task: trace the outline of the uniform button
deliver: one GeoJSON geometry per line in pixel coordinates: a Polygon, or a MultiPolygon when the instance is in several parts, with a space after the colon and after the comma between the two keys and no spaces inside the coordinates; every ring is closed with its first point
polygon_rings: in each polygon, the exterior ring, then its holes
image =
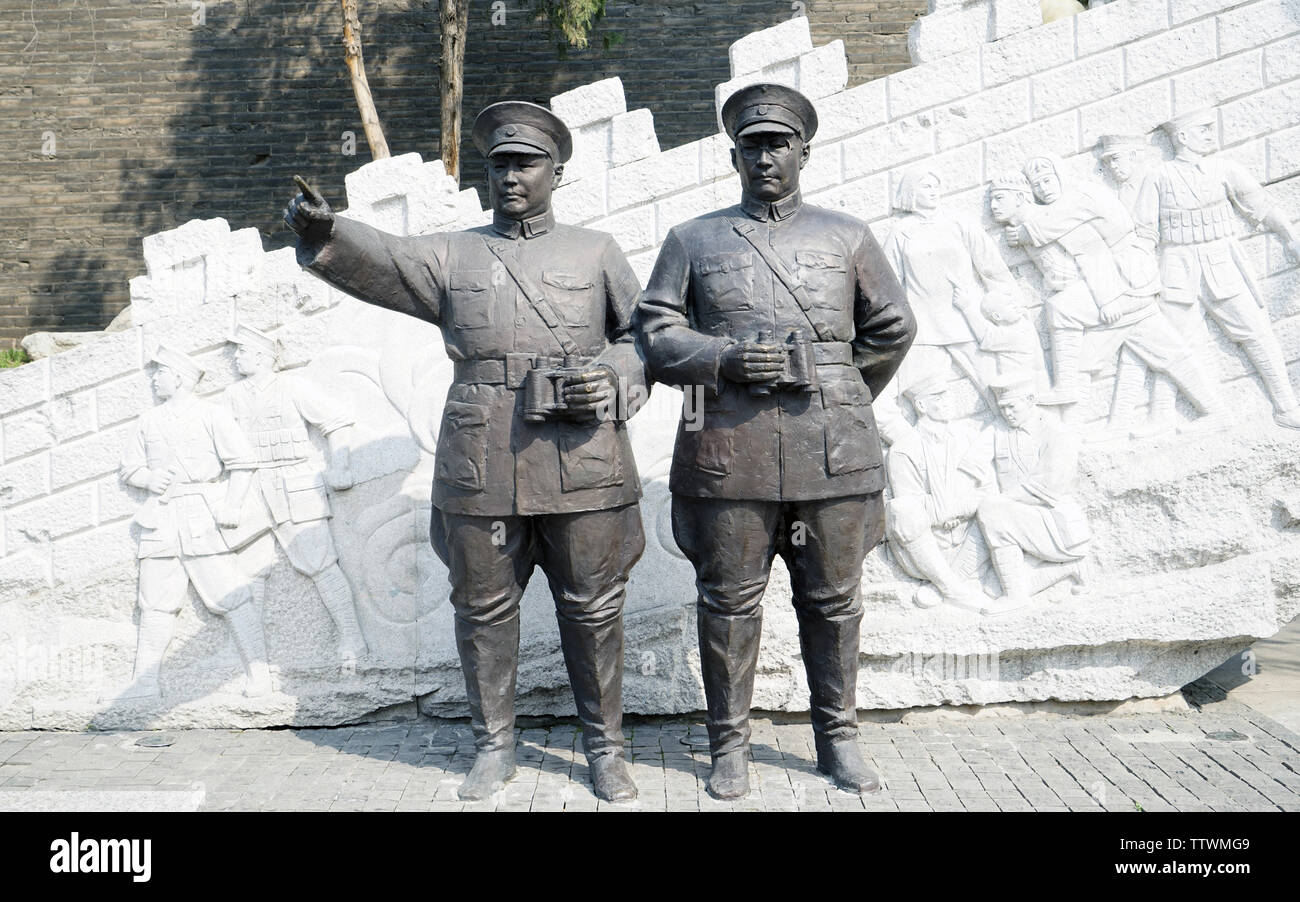
{"type": "Polygon", "coordinates": [[[518,317],[515,321],[515,326],[525,326],[525,321],[523,317],[518,317]]]}

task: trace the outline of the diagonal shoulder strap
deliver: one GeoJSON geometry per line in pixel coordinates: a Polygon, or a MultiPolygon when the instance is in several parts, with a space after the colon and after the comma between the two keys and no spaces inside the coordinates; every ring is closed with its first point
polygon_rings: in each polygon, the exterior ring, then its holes
{"type": "Polygon", "coordinates": [[[751,245],[795,299],[798,305],[820,340],[825,341],[835,340],[830,328],[818,324],[812,317],[811,312],[812,302],[804,286],[790,271],[786,264],[776,252],[756,237],[754,225],[750,222],[732,218],[731,223],[734,230],[751,245]]]}
{"type": "Polygon", "coordinates": [[[578,354],[579,347],[545,295],[520,269],[517,261],[511,252],[511,243],[489,236],[482,236],[486,246],[501,263],[560,346],[566,356],[578,354]]]}

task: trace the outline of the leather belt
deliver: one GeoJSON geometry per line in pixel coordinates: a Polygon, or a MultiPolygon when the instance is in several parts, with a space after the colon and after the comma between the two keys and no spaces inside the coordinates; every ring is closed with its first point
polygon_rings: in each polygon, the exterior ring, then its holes
{"type": "Polygon", "coordinates": [[[819,365],[833,365],[838,364],[853,365],[852,347],[849,342],[831,341],[829,342],[812,342],[813,354],[815,363],[819,365]]]}
{"type": "MultiPolygon", "coordinates": [[[[508,389],[517,389],[523,385],[529,371],[536,368],[553,368],[565,366],[564,357],[514,353],[501,358],[482,358],[454,361],[454,381],[459,384],[505,385],[508,389]]],[[[577,365],[584,365],[590,361],[583,357],[577,365]]]]}

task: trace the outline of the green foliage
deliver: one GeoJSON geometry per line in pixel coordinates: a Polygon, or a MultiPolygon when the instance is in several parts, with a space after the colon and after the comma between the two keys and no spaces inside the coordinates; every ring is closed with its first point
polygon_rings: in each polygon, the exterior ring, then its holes
{"type": "Polygon", "coordinates": [[[31,361],[24,349],[18,347],[0,351],[0,368],[13,368],[31,361]]]}
{"type": "MultiPolygon", "coordinates": [[[[578,49],[586,49],[589,45],[589,35],[594,26],[605,14],[605,0],[534,0],[533,5],[536,17],[545,17],[553,30],[558,32],[563,36],[567,45],[578,49]]],[[[566,48],[566,44],[562,43],[558,46],[562,54],[566,48]]]]}

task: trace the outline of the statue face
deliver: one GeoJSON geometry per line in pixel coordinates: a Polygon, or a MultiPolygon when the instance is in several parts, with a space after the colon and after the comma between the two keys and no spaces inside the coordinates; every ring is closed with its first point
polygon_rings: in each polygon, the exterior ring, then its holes
{"type": "Polygon", "coordinates": [[[1178,131],[1178,143],[1196,153],[1203,154],[1213,153],[1217,148],[1217,141],[1214,126],[1208,123],[1191,125],[1178,131]]]}
{"type": "Polygon", "coordinates": [[[1120,183],[1126,182],[1132,178],[1136,170],[1139,153],[1135,150],[1121,150],[1108,153],[1103,158],[1103,163],[1116,181],[1120,183]]]}
{"type": "Polygon", "coordinates": [[[1010,189],[994,189],[990,194],[990,209],[994,219],[1001,224],[1010,222],[1014,214],[1026,200],[1021,192],[1010,189]]]}
{"type": "Polygon", "coordinates": [[[1035,174],[1029,180],[1036,199],[1042,204],[1051,204],[1060,198],[1062,190],[1060,180],[1056,173],[1050,170],[1045,170],[1035,174]]]}
{"type": "Polygon", "coordinates": [[[809,149],[796,134],[765,133],[748,134],[739,138],[732,152],[732,161],[740,176],[743,190],[750,196],[766,202],[776,201],[793,193],[798,188],[800,171],[808,159],[809,149]]]}
{"type": "Polygon", "coordinates": [[[926,175],[916,186],[914,197],[914,205],[917,210],[932,210],[937,209],[939,202],[939,181],[932,175],[926,175]]]}
{"type": "Polygon", "coordinates": [[[953,417],[947,393],[943,388],[928,393],[914,396],[912,402],[919,418],[927,418],[942,423],[950,421],[953,417]]]}
{"type": "Polygon", "coordinates": [[[156,368],[152,380],[154,390],[157,396],[164,401],[174,396],[180,389],[181,381],[175,371],[165,365],[159,364],[156,368]]]}
{"type": "Polygon", "coordinates": [[[236,368],[241,375],[257,375],[270,369],[273,362],[267,354],[260,350],[248,345],[240,344],[236,346],[235,355],[236,368]]]}
{"type": "Polygon", "coordinates": [[[503,153],[494,155],[488,161],[487,174],[491,204],[495,212],[509,219],[526,220],[543,214],[550,208],[551,196],[562,174],[562,167],[556,167],[550,157],[544,154],[503,153]]]}
{"type": "Polygon", "coordinates": [[[1035,399],[1033,395],[1022,395],[1018,396],[1004,397],[999,403],[999,409],[1005,421],[1013,428],[1017,428],[1027,423],[1034,412],[1035,406],[1035,399]]]}

